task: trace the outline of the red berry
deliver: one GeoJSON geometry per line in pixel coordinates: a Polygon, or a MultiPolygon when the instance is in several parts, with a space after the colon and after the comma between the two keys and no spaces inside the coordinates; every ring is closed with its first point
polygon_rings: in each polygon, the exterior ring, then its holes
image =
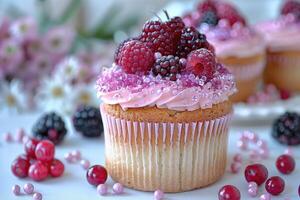
{"type": "Polygon", "coordinates": [[[29,160],[29,159],[22,155],[20,156],[14,160],[11,166],[11,169],[14,175],[20,178],[24,178],[28,176],[28,170],[30,165],[29,160]]]}
{"type": "Polygon", "coordinates": [[[209,12],[207,11],[216,12],[216,2],[213,0],[206,0],[198,4],[197,8],[200,13],[209,12]]]}
{"type": "Polygon", "coordinates": [[[247,181],[248,182],[254,182],[258,184],[256,185],[260,185],[265,182],[268,176],[268,171],[266,167],[264,165],[260,164],[255,164],[251,165],[248,165],[245,170],[244,175],[245,173],[245,178],[247,181]]]}
{"type": "Polygon", "coordinates": [[[47,178],[48,174],[48,168],[45,164],[40,161],[36,161],[36,162],[30,165],[28,174],[30,178],[31,178],[35,181],[41,181],[47,178]]]}
{"type": "Polygon", "coordinates": [[[283,5],[281,10],[281,14],[286,15],[291,13],[292,14],[296,14],[296,16],[299,12],[300,14],[300,2],[293,0],[289,0],[287,1],[286,1],[284,5],[283,5]]]}
{"type": "Polygon", "coordinates": [[[295,161],[293,157],[289,155],[284,154],[284,155],[279,156],[276,161],[276,166],[279,171],[283,174],[289,174],[293,172],[295,168],[295,161]]]}
{"type": "Polygon", "coordinates": [[[189,55],[188,54],[187,61],[186,70],[200,77],[203,76],[204,76],[208,79],[205,80],[209,80],[212,79],[215,71],[216,62],[215,57],[213,53],[206,49],[202,48],[202,49],[192,51],[189,55]]]}
{"type": "Polygon", "coordinates": [[[282,100],[286,100],[290,98],[291,94],[289,91],[283,89],[281,90],[280,91],[280,97],[282,100]]]}
{"type": "Polygon", "coordinates": [[[238,10],[234,8],[231,4],[223,2],[219,2],[217,5],[217,14],[219,18],[220,19],[224,19],[228,20],[229,24],[232,25],[236,23],[237,22],[241,23],[241,24],[245,25],[246,23],[245,19],[239,14],[238,10]]]}
{"type": "Polygon", "coordinates": [[[116,64],[119,64],[123,69],[126,73],[133,74],[138,72],[141,73],[145,73],[149,71],[153,65],[154,63],[154,54],[145,44],[141,42],[136,40],[132,40],[125,43],[121,49],[119,55],[119,62],[116,64]]]}
{"type": "Polygon", "coordinates": [[[50,167],[50,175],[53,177],[58,177],[62,175],[64,171],[64,164],[59,160],[57,159],[55,159],[51,162],[50,167]]]}
{"type": "Polygon", "coordinates": [[[218,196],[219,200],[239,200],[241,199],[241,195],[239,190],[234,186],[232,185],[226,185],[222,187],[219,191],[219,192],[218,196]]]}
{"type": "Polygon", "coordinates": [[[36,158],[35,154],[35,150],[37,145],[39,142],[39,140],[32,138],[28,140],[27,141],[24,146],[26,154],[30,157],[32,158],[36,158]]]}
{"type": "Polygon", "coordinates": [[[159,21],[149,21],[144,25],[140,39],[140,41],[144,42],[154,53],[159,52],[163,55],[174,55],[175,53],[178,41],[177,42],[176,37],[175,30],[170,29],[170,25],[159,21]]]}
{"type": "Polygon", "coordinates": [[[135,38],[129,38],[125,40],[119,44],[116,50],[114,55],[114,59],[115,63],[118,63],[119,61],[120,51],[126,42],[134,40],[138,40],[135,38]]]}
{"type": "Polygon", "coordinates": [[[53,160],[55,152],[55,145],[49,140],[44,140],[40,142],[39,142],[36,147],[35,152],[36,157],[38,160],[48,162],[53,160]]]}
{"type": "Polygon", "coordinates": [[[285,187],[285,183],[283,179],[278,176],[274,176],[270,178],[266,181],[265,187],[266,191],[271,194],[276,196],[277,195],[278,195],[283,192],[283,191],[285,187]]]}
{"type": "Polygon", "coordinates": [[[105,168],[103,166],[99,165],[95,165],[91,167],[87,170],[86,176],[87,180],[91,185],[95,185],[96,186],[100,184],[104,184],[106,182],[107,178],[107,172],[105,168]]]}
{"type": "Polygon", "coordinates": [[[175,17],[166,22],[166,25],[172,30],[175,37],[175,40],[178,42],[180,39],[182,31],[185,26],[185,25],[181,17],[175,17]]]}

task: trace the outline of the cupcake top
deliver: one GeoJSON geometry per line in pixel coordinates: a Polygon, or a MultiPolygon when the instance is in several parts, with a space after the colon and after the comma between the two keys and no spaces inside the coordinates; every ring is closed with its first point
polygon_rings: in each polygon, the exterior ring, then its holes
{"type": "Polygon", "coordinates": [[[265,44],[262,35],[258,33],[247,24],[245,19],[237,9],[230,4],[226,2],[217,0],[206,0],[200,3],[199,3],[196,10],[188,14],[184,18],[184,23],[197,27],[202,33],[206,34],[208,41],[213,44],[215,48],[217,57],[227,57],[231,56],[240,57],[249,56],[265,52],[265,44]]]}
{"type": "Polygon", "coordinates": [[[292,50],[300,50],[300,2],[296,1],[290,0],[286,1],[281,10],[281,15],[277,19],[264,22],[261,23],[256,26],[257,30],[264,34],[268,47],[269,51],[273,51],[292,50]]]}
{"type": "Polygon", "coordinates": [[[141,35],[135,38],[131,38],[120,44],[115,54],[115,61],[111,68],[104,69],[97,82],[97,95],[107,104],[118,104],[125,110],[129,108],[138,108],[150,106],[155,106],[159,108],[167,108],[172,110],[185,111],[192,111],[201,108],[211,108],[213,104],[217,104],[227,100],[236,90],[234,79],[232,75],[220,64],[216,62],[214,51],[213,47],[207,42],[205,35],[201,34],[193,27],[186,27],[181,18],[175,17],[165,22],[159,21],[148,21],[144,26],[141,35]]]}

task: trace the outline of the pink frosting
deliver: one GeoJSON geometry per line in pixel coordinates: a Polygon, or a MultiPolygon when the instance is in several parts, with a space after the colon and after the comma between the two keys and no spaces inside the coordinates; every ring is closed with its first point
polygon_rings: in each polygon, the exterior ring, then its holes
{"type": "Polygon", "coordinates": [[[256,29],[263,34],[264,34],[268,47],[268,49],[272,51],[293,50],[300,50],[300,23],[295,21],[295,19],[293,15],[289,15],[285,16],[282,16],[278,19],[265,22],[261,23],[256,26],[256,29]]]}
{"type": "Polygon", "coordinates": [[[173,110],[183,111],[186,110],[190,111],[202,108],[209,108],[213,105],[227,100],[229,96],[236,92],[236,89],[233,75],[228,72],[222,65],[218,65],[213,79],[209,81],[205,81],[205,77],[197,78],[193,74],[183,73],[182,75],[178,75],[176,82],[161,78],[160,76],[155,77],[151,74],[147,75],[125,74],[120,67],[113,65],[113,67],[109,69],[105,69],[100,76],[96,85],[98,97],[100,97],[105,104],[118,104],[125,110],[129,108],[137,108],[149,106],[156,106],[160,108],[167,108],[173,110]]]}

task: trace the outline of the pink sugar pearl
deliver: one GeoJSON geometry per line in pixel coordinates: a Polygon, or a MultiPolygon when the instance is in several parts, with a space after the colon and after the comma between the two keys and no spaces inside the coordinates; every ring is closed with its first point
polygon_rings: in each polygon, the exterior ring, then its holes
{"type": "Polygon", "coordinates": [[[71,152],[71,156],[77,161],[79,161],[81,158],[81,152],[79,150],[75,150],[71,152]]]}
{"type": "Polygon", "coordinates": [[[259,198],[259,200],[271,200],[271,195],[268,193],[264,194],[262,194],[259,198]]]}
{"type": "Polygon", "coordinates": [[[163,191],[159,190],[157,190],[154,192],[154,196],[155,200],[159,200],[163,199],[164,195],[163,191]]]}
{"type": "Polygon", "coordinates": [[[262,149],[268,149],[268,146],[266,141],[259,139],[261,140],[258,140],[256,144],[257,146],[258,147],[262,149]]]}
{"type": "Polygon", "coordinates": [[[37,192],[33,194],[33,200],[42,200],[43,198],[41,193],[39,193],[37,192]]]}
{"type": "Polygon", "coordinates": [[[24,192],[27,194],[32,194],[34,192],[34,188],[33,184],[29,183],[26,183],[23,187],[24,192]]]}
{"type": "Polygon", "coordinates": [[[124,189],[123,185],[119,183],[115,183],[113,186],[113,192],[117,194],[122,194],[124,190],[124,189]]]}
{"type": "Polygon", "coordinates": [[[66,153],[64,156],[65,160],[70,163],[73,162],[73,155],[72,157],[71,153],[66,153]]]}
{"type": "Polygon", "coordinates": [[[24,130],[25,129],[21,128],[17,130],[16,137],[16,141],[20,143],[24,142],[23,141],[23,137],[26,135],[24,130]]]}
{"type": "Polygon", "coordinates": [[[233,156],[233,161],[236,162],[242,163],[242,155],[238,153],[233,156]]]}
{"type": "Polygon", "coordinates": [[[235,173],[234,174],[239,172],[241,168],[241,163],[237,162],[233,162],[230,167],[230,169],[231,173],[235,173]]]}
{"type": "Polygon", "coordinates": [[[260,149],[259,151],[259,155],[264,159],[265,159],[269,158],[269,150],[267,149],[260,149]]]}
{"type": "Polygon", "coordinates": [[[249,182],[248,187],[249,188],[257,188],[258,187],[257,183],[252,181],[253,182],[249,182]]]}
{"type": "Polygon", "coordinates": [[[88,160],[84,159],[83,158],[80,162],[80,164],[84,169],[88,169],[90,166],[90,162],[88,160]]]}
{"type": "Polygon", "coordinates": [[[31,138],[27,135],[24,135],[22,139],[22,143],[24,144],[31,138]]]}
{"type": "Polygon", "coordinates": [[[258,193],[258,188],[256,187],[252,187],[248,188],[248,194],[252,197],[256,197],[258,193]]]}
{"type": "Polygon", "coordinates": [[[247,150],[248,148],[247,142],[239,140],[237,142],[237,147],[241,150],[247,150]]]}
{"type": "Polygon", "coordinates": [[[97,193],[102,196],[106,195],[108,192],[108,188],[106,184],[99,184],[97,187],[97,193]]]}
{"type": "Polygon", "coordinates": [[[286,150],[285,148],[284,154],[286,154],[292,156],[293,156],[293,152],[291,148],[287,148],[286,150]]]}
{"type": "Polygon", "coordinates": [[[11,133],[8,132],[4,134],[4,141],[7,142],[12,142],[13,140],[11,133]]]}
{"type": "Polygon", "coordinates": [[[20,190],[21,192],[21,190],[19,185],[14,185],[12,188],[12,190],[13,194],[17,196],[21,194],[20,190]]]}
{"type": "Polygon", "coordinates": [[[249,141],[257,143],[256,142],[258,141],[258,137],[257,134],[250,131],[245,131],[244,134],[249,140],[249,141]]]}

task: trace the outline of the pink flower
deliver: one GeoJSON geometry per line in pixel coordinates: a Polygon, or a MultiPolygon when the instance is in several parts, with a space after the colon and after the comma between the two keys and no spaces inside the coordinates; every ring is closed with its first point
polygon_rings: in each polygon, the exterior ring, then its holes
{"type": "Polygon", "coordinates": [[[4,39],[9,37],[9,33],[10,21],[7,17],[3,17],[1,22],[0,23],[0,42],[4,39]]]}
{"type": "Polygon", "coordinates": [[[47,74],[51,74],[50,73],[53,69],[53,64],[48,55],[46,54],[37,54],[29,63],[28,69],[28,73],[35,74],[39,76],[40,77],[47,74]]]}
{"type": "Polygon", "coordinates": [[[23,42],[23,41],[37,37],[37,26],[36,22],[33,18],[29,17],[25,17],[27,18],[21,18],[13,22],[10,28],[10,32],[11,36],[18,40],[18,41],[23,42]]]}

